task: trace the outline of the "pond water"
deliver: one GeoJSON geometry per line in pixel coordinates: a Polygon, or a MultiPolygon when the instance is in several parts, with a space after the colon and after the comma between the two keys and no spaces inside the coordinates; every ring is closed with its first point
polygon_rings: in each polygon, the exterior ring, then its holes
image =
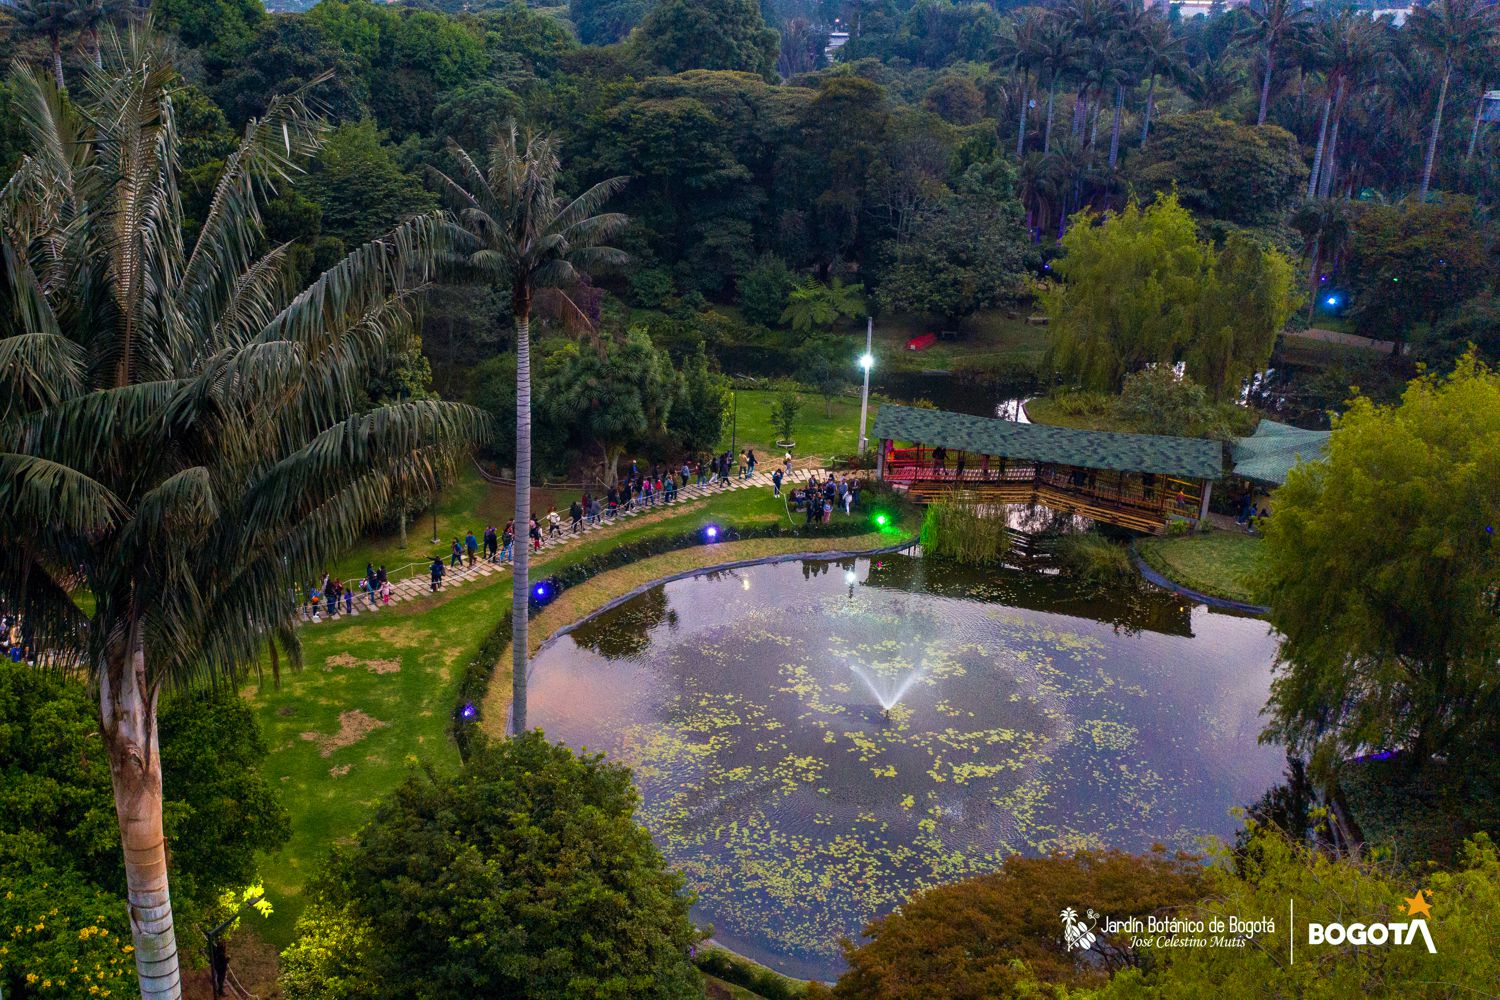
{"type": "Polygon", "coordinates": [[[843,968],[837,944],[916,889],[995,869],[1006,855],[1100,846],[1143,852],[1156,843],[1191,849],[1206,835],[1231,836],[1237,825],[1229,810],[1254,800],[1279,778],[1283,755],[1257,743],[1275,643],[1264,622],[1217,613],[1145,586],[1101,597],[1054,575],[1008,568],[980,573],[906,555],[835,562],[792,562],[710,574],[660,586],[595,618],[541,651],[531,669],[530,714],[550,737],[628,763],[643,797],[639,817],[699,898],[694,913],[727,946],[791,975],[831,979],[843,968]]]}

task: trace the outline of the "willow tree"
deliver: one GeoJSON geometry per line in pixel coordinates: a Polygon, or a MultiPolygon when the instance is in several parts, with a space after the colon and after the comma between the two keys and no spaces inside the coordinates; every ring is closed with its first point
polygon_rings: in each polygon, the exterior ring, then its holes
{"type": "Polygon", "coordinates": [[[406,487],[427,488],[435,467],[484,431],[478,411],[434,400],[369,405],[364,386],[410,338],[412,308],[452,236],[440,215],[417,217],[354,251],[303,289],[291,285],[287,246],[265,247],[260,206],[319,146],[324,129],[299,94],[274,100],[227,159],[194,241],[184,240],[172,88],[179,79],[146,26],[105,36],[102,67],[87,66],[67,102],[48,76],[16,70],[17,113],[33,148],[0,194],[0,604],[20,610],[33,625],[41,665],[84,671],[97,700],[124,853],[130,922],[142,996],[152,1000],[181,996],[163,824],[157,709],[163,688],[232,684],[269,652],[274,671],[281,650],[298,660],[295,628],[300,589],[406,487]]]}
{"type": "MultiPolygon", "coordinates": [[[[537,292],[548,292],[552,303],[577,318],[583,314],[567,295],[592,269],[624,263],[625,254],[603,243],[626,225],[625,215],[598,212],[608,198],[624,185],[625,177],[602,181],[570,201],[561,196],[555,187],[560,166],[554,143],[548,138],[529,136],[522,140],[513,124],[493,142],[484,169],[460,146],[450,149],[460,169],[457,178],[435,173],[455,203],[463,233],[456,249],[469,269],[509,289],[516,340],[515,522],[522,541],[530,516],[531,452],[531,406],[530,317],[537,292]]],[[[529,548],[522,543],[516,547],[513,577],[513,681],[512,732],[526,730],[526,683],[529,577],[529,548]]]]}

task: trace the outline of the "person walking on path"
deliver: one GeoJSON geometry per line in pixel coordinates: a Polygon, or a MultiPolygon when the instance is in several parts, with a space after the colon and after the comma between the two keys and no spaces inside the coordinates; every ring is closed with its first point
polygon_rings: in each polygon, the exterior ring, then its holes
{"type": "Polygon", "coordinates": [[[465,544],[467,555],[467,564],[471,568],[475,565],[478,548],[478,542],[471,529],[466,533],[465,544]]]}
{"type": "Polygon", "coordinates": [[[529,522],[529,528],[528,530],[532,545],[532,551],[537,552],[541,551],[543,544],[542,536],[536,516],[532,515],[529,522]]]}
{"type": "Polygon", "coordinates": [[[368,595],[369,605],[373,608],[377,606],[377,596],[380,588],[378,579],[373,566],[367,564],[366,586],[368,595]]]}
{"type": "Polygon", "coordinates": [[[486,561],[494,562],[498,551],[498,536],[496,530],[493,525],[487,525],[484,531],[483,536],[484,556],[486,561]]]}
{"type": "Polygon", "coordinates": [[[548,533],[549,538],[561,535],[560,516],[556,510],[555,505],[551,505],[547,517],[549,526],[548,533]]]}
{"type": "Polygon", "coordinates": [[[451,549],[450,566],[455,568],[461,565],[462,561],[462,545],[456,537],[452,541],[451,549]]]}
{"type": "Polygon", "coordinates": [[[781,489],[783,478],[783,471],[778,467],[772,474],[773,492],[773,497],[778,498],[781,496],[781,489]]]}
{"type": "Polygon", "coordinates": [[[686,488],[689,483],[691,472],[689,461],[685,458],[680,471],[681,479],[681,487],[686,488]]]}
{"type": "Polygon", "coordinates": [[[431,592],[436,593],[440,590],[442,581],[445,571],[441,555],[436,555],[430,567],[430,586],[431,592]]]}
{"type": "Polygon", "coordinates": [[[576,534],[580,532],[584,513],[583,505],[579,500],[575,499],[571,505],[569,511],[571,524],[570,525],[570,532],[576,534]]]}
{"type": "Polygon", "coordinates": [[[756,456],[752,448],[747,450],[747,465],[748,471],[747,478],[753,477],[758,463],[756,456]]]}
{"type": "Polygon", "coordinates": [[[382,603],[388,605],[390,598],[390,588],[387,572],[383,564],[377,569],[376,577],[380,592],[382,603]]]}

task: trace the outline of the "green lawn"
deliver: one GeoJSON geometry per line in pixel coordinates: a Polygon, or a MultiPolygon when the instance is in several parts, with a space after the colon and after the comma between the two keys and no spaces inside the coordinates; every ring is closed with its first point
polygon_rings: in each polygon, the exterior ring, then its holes
{"type": "MultiPolygon", "coordinates": [[[[793,436],[796,446],[792,451],[796,459],[852,454],[857,450],[859,429],[860,401],[858,397],[835,397],[826,404],[822,397],[810,392],[797,392],[803,406],[798,415],[793,436]]],[[[734,421],[734,448],[741,450],[748,446],[754,448],[762,467],[769,470],[785,451],[774,446],[778,434],[772,429],[771,414],[772,406],[781,393],[771,390],[736,390],[736,415],[734,421]]],[[[877,407],[872,400],[867,425],[872,428],[877,407]]],[[[721,449],[731,448],[731,437],[727,433],[721,443],[721,449]]]]}
{"type": "Polygon", "coordinates": [[[1136,545],[1143,559],[1156,570],[1177,583],[1205,594],[1254,604],[1255,599],[1248,582],[1248,576],[1254,570],[1261,543],[1259,537],[1230,531],[1211,531],[1181,537],[1145,539],[1136,545]]]}
{"type": "MultiPolygon", "coordinates": [[[[1011,364],[1038,365],[1048,346],[1048,327],[1028,324],[1024,308],[1015,319],[997,309],[972,316],[959,329],[959,338],[952,340],[941,339],[921,352],[906,351],[907,339],[928,332],[941,334],[946,328],[943,323],[909,315],[886,316],[876,323],[874,333],[877,361],[888,371],[950,371],[960,367],[986,368],[1011,364]]],[[[861,340],[864,330],[861,324],[855,332],[861,340]]]]}
{"type": "MultiPolygon", "coordinates": [[[[279,788],[292,820],[292,839],[279,855],[265,860],[263,873],[276,914],[262,926],[264,936],[279,949],[290,941],[293,922],[303,909],[302,891],[332,845],[350,838],[369,815],[374,804],[419,764],[452,768],[458,759],[446,731],[459,672],[491,629],[511,608],[509,574],[471,582],[441,595],[398,603],[380,613],[303,628],[304,668],[295,674],[284,670],[279,691],[273,688],[268,670],[264,684],[244,692],[257,713],[271,751],[265,771],[279,788]]],[[[786,519],[785,506],[765,489],[739,490],[643,516],[577,544],[545,552],[534,564],[536,573],[545,573],[647,535],[680,533],[710,522],[742,527],[786,519]]],[[[452,492],[484,503],[487,493],[470,483],[452,492]]],[[[508,684],[507,661],[496,673],[494,684],[508,684]]]]}

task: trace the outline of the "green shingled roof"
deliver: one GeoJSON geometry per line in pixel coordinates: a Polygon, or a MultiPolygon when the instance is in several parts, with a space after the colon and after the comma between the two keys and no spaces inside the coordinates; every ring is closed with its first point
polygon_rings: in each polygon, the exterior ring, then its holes
{"type": "Polygon", "coordinates": [[[1307,430],[1269,420],[1262,420],[1252,436],[1240,439],[1233,448],[1234,473],[1247,479],[1278,485],[1284,484],[1290,468],[1299,461],[1311,461],[1323,458],[1326,454],[1330,431],[1307,430]]]}
{"type": "Polygon", "coordinates": [[[873,437],[1030,461],[1103,470],[1144,472],[1200,479],[1217,479],[1222,473],[1222,449],[1219,443],[1203,439],[1079,430],[1046,425],[1027,424],[931,409],[881,404],[875,421],[873,437]]]}

